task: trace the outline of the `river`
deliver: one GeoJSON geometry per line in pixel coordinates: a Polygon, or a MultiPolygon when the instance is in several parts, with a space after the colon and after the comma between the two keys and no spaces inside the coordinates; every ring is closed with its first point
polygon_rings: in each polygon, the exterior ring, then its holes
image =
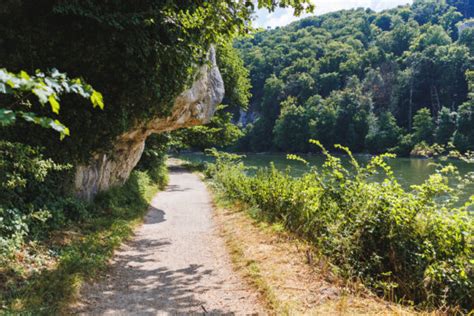
{"type": "MultiPolygon", "coordinates": [[[[431,159],[407,158],[392,158],[387,161],[392,169],[397,180],[407,189],[412,185],[418,185],[423,183],[432,174],[436,171],[435,163],[447,164],[451,164],[457,167],[460,175],[465,176],[474,172],[474,164],[470,164],[459,160],[454,160],[442,161],[431,159]]],[[[286,159],[286,154],[255,154],[246,154],[243,161],[246,166],[259,168],[268,167],[272,161],[277,169],[283,170],[289,167],[291,168],[291,173],[295,176],[299,176],[310,169],[301,162],[286,159]]],[[[179,158],[193,162],[209,162],[213,160],[212,158],[207,156],[202,153],[183,153],[176,156],[179,158]]],[[[300,155],[313,166],[319,167],[325,162],[325,157],[321,155],[300,155]]],[[[465,191],[462,200],[474,194],[474,184],[459,189],[465,191]]],[[[367,155],[355,155],[356,159],[362,164],[366,163],[372,156],[367,155]]],[[[348,158],[342,155],[341,157],[345,164],[348,165],[348,158]]],[[[379,180],[384,177],[380,175],[374,180],[379,180]]]]}

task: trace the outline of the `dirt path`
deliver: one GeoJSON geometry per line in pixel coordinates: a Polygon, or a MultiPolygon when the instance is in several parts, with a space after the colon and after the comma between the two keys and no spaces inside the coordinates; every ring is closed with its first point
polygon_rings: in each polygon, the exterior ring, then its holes
{"type": "Polygon", "coordinates": [[[231,313],[242,314],[262,313],[262,309],[258,303],[256,294],[250,290],[240,277],[233,272],[223,240],[217,232],[213,222],[211,200],[206,188],[197,176],[176,165],[170,165],[170,181],[166,190],[158,194],[154,199],[144,224],[136,232],[136,236],[116,253],[112,268],[104,281],[93,285],[86,286],[82,291],[80,314],[109,315],[125,314],[142,315],[159,315],[193,313],[227,314],[231,313]]]}

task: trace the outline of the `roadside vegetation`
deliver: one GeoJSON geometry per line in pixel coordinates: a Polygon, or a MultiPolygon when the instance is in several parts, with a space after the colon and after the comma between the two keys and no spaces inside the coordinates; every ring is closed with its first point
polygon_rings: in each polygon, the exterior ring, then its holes
{"type": "Polygon", "coordinates": [[[327,261],[325,257],[316,253],[314,244],[305,240],[288,230],[280,223],[271,223],[262,219],[258,210],[243,203],[228,199],[224,192],[213,190],[214,194],[216,220],[228,247],[234,267],[260,294],[262,301],[271,313],[279,315],[386,315],[422,315],[431,316],[444,314],[439,310],[428,312],[417,312],[413,307],[400,305],[383,299],[376,296],[359,281],[352,279],[346,279],[338,275],[337,269],[327,261]]]}
{"type": "MultiPolygon", "coordinates": [[[[410,191],[404,190],[394,177],[392,172],[385,162],[389,155],[375,157],[365,166],[360,166],[354,158],[350,169],[343,167],[339,158],[333,156],[318,142],[314,142],[328,159],[321,169],[315,168],[300,178],[294,178],[287,172],[281,172],[272,167],[258,170],[255,176],[246,175],[245,165],[236,161],[236,155],[214,152],[216,162],[207,166],[205,174],[212,179],[214,187],[228,199],[242,203],[253,209],[261,221],[279,224],[313,244],[321,256],[325,256],[336,268],[339,275],[349,279],[360,280],[379,295],[391,300],[424,308],[438,308],[456,312],[472,310],[472,293],[474,289],[474,276],[472,254],[474,223],[471,215],[474,198],[456,207],[458,190],[448,183],[447,173],[457,173],[453,166],[443,167],[421,185],[412,187],[410,191]],[[385,173],[385,181],[373,182],[370,176],[377,172],[385,173]]],[[[346,148],[339,146],[339,149],[351,154],[346,148]]],[[[305,163],[301,158],[294,156],[289,158],[300,160],[305,163]]]]}
{"type": "MultiPolygon", "coordinates": [[[[86,202],[76,197],[72,183],[74,167],[71,163],[53,161],[45,147],[9,140],[3,133],[0,142],[0,314],[42,314],[46,315],[62,313],[67,306],[75,297],[83,281],[91,280],[103,272],[116,247],[131,235],[133,227],[140,222],[147,209],[152,195],[166,184],[167,176],[165,163],[166,142],[158,146],[152,137],[139,167],[123,186],[112,188],[96,197],[95,202],[86,202]]],[[[59,133],[56,141],[71,137],[70,129],[56,118],[61,108],[61,98],[69,94],[74,94],[89,100],[93,107],[104,108],[102,95],[80,79],[69,79],[65,74],[55,70],[45,73],[37,71],[31,76],[24,71],[14,74],[0,68],[0,127],[10,131],[21,125],[31,128],[35,126],[59,133]]]]}
{"type": "Polygon", "coordinates": [[[64,313],[68,305],[76,298],[82,283],[99,277],[106,269],[115,249],[132,234],[133,228],[142,221],[153,195],[166,184],[167,176],[163,153],[159,154],[159,149],[149,145],[146,156],[142,161],[140,170],[133,172],[129,180],[122,186],[112,188],[96,197],[94,203],[88,203],[75,198],[72,192],[64,191],[63,179],[67,177],[63,174],[70,171],[70,166],[57,164],[43,156],[40,149],[16,143],[0,142],[0,168],[1,172],[0,197],[0,314],[15,314],[48,315],[64,313]]]}

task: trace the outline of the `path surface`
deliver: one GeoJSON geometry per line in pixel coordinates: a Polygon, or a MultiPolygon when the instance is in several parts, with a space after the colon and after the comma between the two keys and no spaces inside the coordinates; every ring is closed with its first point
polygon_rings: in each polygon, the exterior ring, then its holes
{"type": "Polygon", "coordinates": [[[206,312],[210,314],[243,314],[262,313],[255,295],[232,270],[231,264],[222,239],[216,231],[212,218],[212,207],[210,197],[205,186],[197,176],[175,165],[170,165],[170,181],[166,190],[157,194],[153,201],[145,222],[136,232],[136,236],[117,252],[110,272],[105,281],[92,285],[86,286],[82,292],[82,305],[78,313],[89,315],[151,315],[202,314],[206,312]]]}

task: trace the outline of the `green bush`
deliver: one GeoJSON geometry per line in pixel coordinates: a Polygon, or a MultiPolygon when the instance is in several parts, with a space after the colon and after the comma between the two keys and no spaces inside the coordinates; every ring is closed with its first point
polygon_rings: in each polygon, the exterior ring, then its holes
{"type": "Polygon", "coordinates": [[[95,199],[94,204],[101,215],[107,215],[113,218],[127,218],[136,214],[138,210],[146,209],[153,193],[156,191],[156,185],[146,171],[134,171],[131,175],[129,180],[122,186],[117,186],[112,188],[105,192],[100,193],[95,199]]]}
{"type": "MultiPolygon", "coordinates": [[[[259,170],[255,176],[247,176],[244,165],[235,161],[235,156],[213,153],[217,156],[216,163],[208,166],[206,174],[212,178],[216,187],[230,199],[244,202],[259,209],[262,219],[283,224],[290,230],[310,241],[339,268],[342,275],[359,278],[381,295],[400,300],[409,300],[425,306],[460,306],[468,310],[473,307],[471,298],[474,290],[474,275],[472,255],[474,223],[468,209],[474,205],[474,197],[461,207],[454,207],[459,192],[449,186],[447,173],[457,172],[452,165],[441,169],[421,185],[412,187],[412,191],[405,191],[394,177],[388,165],[383,161],[391,155],[376,156],[364,167],[360,166],[347,149],[337,145],[351,156],[352,167],[348,169],[341,164],[341,159],[330,155],[319,143],[314,142],[321,147],[327,159],[322,169],[315,168],[300,178],[291,177],[289,172],[281,172],[272,167],[259,170]],[[377,183],[370,176],[379,172],[385,173],[385,180],[377,183]]],[[[303,160],[295,156],[289,156],[294,159],[303,160]]]]}
{"type": "Polygon", "coordinates": [[[63,179],[70,170],[70,166],[57,164],[43,156],[40,149],[31,147],[23,144],[0,141],[0,253],[4,259],[12,254],[12,250],[21,246],[25,240],[30,240],[46,237],[48,231],[60,228],[72,220],[78,221],[89,216],[89,212],[86,204],[72,197],[68,191],[63,179]]]}
{"type": "Polygon", "coordinates": [[[142,171],[146,171],[150,177],[152,182],[157,185],[161,190],[165,187],[168,181],[168,175],[166,166],[167,152],[169,146],[170,138],[169,134],[156,134],[150,136],[147,140],[145,149],[137,167],[137,169],[142,171]]]}
{"type": "MultiPolygon", "coordinates": [[[[39,254],[49,262],[54,261],[56,265],[47,267],[42,265],[21,267],[13,262],[0,262],[0,314],[45,315],[60,315],[67,314],[67,306],[76,296],[83,281],[92,279],[104,272],[115,250],[123,241],[131,236],[134,228],[141,220],[148,209],[150,201],[158,188],[146,171],[134,171],[127,182],[122,186],[118,186],[98,195],[90,207],[94,209],[93,216],[81,217],[82,210],[77,208],[74,199],[62,198],[57,199],[57,209],[63,210],[63,216],[70,219],[74,219],[67,228],[57,232],[61,235],[70,236],[70,240],[64,244],[55,244],[51,239],[43,247],[43,253],[39,254]],[[75,219],[67,211],[75,213],[81,220],[75,219]]],[[[16,223],[12,221],[5,227],[10,227],[16,223]]],[[[11,250],[19,250],[14,245],[11,250]]]]}
{"type": "Polygon", "coordinates": [[[413,134],[409,133],[407,133],[400,138],[400,143],[389,151],[396,153],[398,156],[407,157],[411,155],[412,151],[415,146],[415,138],[413,134]]]}
{"type": "Polygon", "coordinates": [[[414,146],[410,153],[410,156],[415,157],[435,157],[439,156],[445,152],[446,151],[446,147],[442,145],[435,143],[431,145],[429,145],[424,141],[422,141],[414,146]]]}
{"type": "Polygon", "coordinates": [[[365,140],[366,148],[372,153],[381,153],[386,152],[397,146],[399,144],[402,137],[402,132],[401,128],[397,124],[395,118],[390,112],[382,112],[379,118],[375,118],[375,122],[371,124],[370,128],[365,140]]]}
{"type": "Polygon", "coordinates": [[[166,157],[165,153],[166,147],[158,147],[163,143],[161,138],[151,139],[150,148],[146,152],[140,166],[141,171],[132,175],[133,179],[126,183],[127,189],[124,194],[122,187],[116,187],[97,197],[97,203],[91,205],[74,197],[70,190],[71,186],[65,179],[70,179],[71,166],[58,164],[48,158],[44,157],[40,148],[35,148],[24,144],[0,141],[0,263],[14,254],[25,242],[46,240],[50,233],[55,230],[59,230],[71,225],[76,225],[101,215],[103,211],[114,210],[116,216],[121,212],[134,211],[130,208],[146,208],[135,197],[144,195],[148,197],[149,193],[136,191],[156,187],[163,188],[167,182],[167,170],[165,164],[166,157]],[[145,183],[139,183],[133,186],[134,181],[145,181],[145,183]],[[106,206],[101,204],[104,200],[108,201],[106,206]],[[128,201],[136,201],[132,206],[128,201]]]}

